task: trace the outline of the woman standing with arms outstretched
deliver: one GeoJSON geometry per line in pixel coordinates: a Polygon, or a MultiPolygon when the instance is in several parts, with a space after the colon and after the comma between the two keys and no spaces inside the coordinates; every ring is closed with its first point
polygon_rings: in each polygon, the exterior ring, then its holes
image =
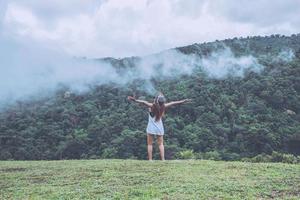
{"type": "Polygon", "coordinates": [[[153,146],[152,146],[154,134],[155,135],[157,136],[157,142],[159,147],[161,160],[165,160],[164,155],[164,146],[163,142],[164,128],[162,121],[162,117],[164,116],[165,112],[166,109],[174,105],[182,104],[183,103],[191,101],[189,100],[191,99],[186,99],[178,101],[174,101],[167,103],[165,98],[163,94],[159,93],[155,98],[153,102],[153,103],[148,102],[143,100],[139,100],[132,96],[128,96],[128,100],[131,100],[147,107],[149,111],[148,123],[146,131],[147,131],[147,142],[148,158],[151,162],[152,158],[152,152],[153,146]]]}

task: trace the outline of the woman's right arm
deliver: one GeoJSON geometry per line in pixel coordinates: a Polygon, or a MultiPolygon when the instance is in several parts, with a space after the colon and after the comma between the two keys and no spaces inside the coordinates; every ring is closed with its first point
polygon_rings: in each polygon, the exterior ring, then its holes
{"type": "Polygon", "coordinates": [[[128,100],[130,100],[138,103],[142,105],[144,105],[148,107],[152,107],[152,103],[150,103],[144,100],[139,100],[132,96],[128,96],[128,100]]]}
{"type": "Polygon", "coordinates": [[[165,105],[166,108],[170,107],[174,105],[182,104],[187,102],[191,102],[191,99],[183,99],[185,100],[173,101],[165,104],[165,105]]]}

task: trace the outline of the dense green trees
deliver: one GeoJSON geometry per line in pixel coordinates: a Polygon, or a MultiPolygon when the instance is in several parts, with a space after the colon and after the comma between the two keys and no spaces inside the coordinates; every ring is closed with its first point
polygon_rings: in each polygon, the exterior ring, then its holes
{"type": "MultiPolygon", "coordinates": [[[[257,57],[260,63],[265,66],[262,72],[246,72],[244,78],[231,76],[224,79],[217,79],[209,78],[198,69],[192,75],[161,79],[153,79],[152,81],[156,88],[164,93],[169,101],[184,98],[192,98],[193,102],[168,110],[164,120],[166,132],[165,139],[166,159],[197,157],[196,158],[233,160],[245,157],[255,157],[254,161],[268,160],[272,161],[279,156],[281,160],[294,160],[289,156],[284,156],[283,152],[300,156],[300,35],[295,35],[288,37],[275,35],[270,37],[256,37],[235,39],[212,43],[199,44],[178,48],[183,53],[204,56],[225,45],[231,48],[235,55],[239,56],[251,54],[257,57]],[[295,58],[289,61],[279,60],[275,58],[281,51],[288,48],[295,52],[295,58]]],[[[138,105],[130,104],[126,99],[127,95],[135,94],[149,100],[154,98],[139,87],[143,80],[137,80],[124,86],[119,86],[115,84],[108,84],[97,86],[91,86],[91,90],[87,93],[78,95],[68,92],[67,88],[60,89],[55,96],[37,101],[25,102],[19,102],[0,113],[0,159],[69,159],[92,158],[129,158],[146,159],[146,135],[147,111],[138,105]]],[[[135,62],[139,58],[128,58],[121,60],[106,59],[121,71],[135,62]]],[[[158,156],[157,149],[154,156],[158,156]]]]}

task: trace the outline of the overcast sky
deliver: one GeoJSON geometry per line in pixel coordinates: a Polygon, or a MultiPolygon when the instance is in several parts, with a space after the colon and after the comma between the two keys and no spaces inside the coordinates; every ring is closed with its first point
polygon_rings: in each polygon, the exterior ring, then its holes
{"type": "Polygon", "coordinates": [[[288,35],[300,32],[300,0],[168,0],[42,0],[0,0],[0,39],[3,51],[15,44],[26,46],[33,44],[65,53],[72,56],[101,57],[111,56],[120,57],[150,54],[174,47],[203,42],[243,36],[282,34],[288,35]]]}

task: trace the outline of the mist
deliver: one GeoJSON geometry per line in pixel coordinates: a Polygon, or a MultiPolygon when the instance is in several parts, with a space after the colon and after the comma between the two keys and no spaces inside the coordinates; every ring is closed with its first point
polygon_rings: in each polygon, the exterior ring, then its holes
{"type": "Polygon", "coordinates": [[[283,49],[285,50],[281,50],[277,56],[276,59],[276,61],[291,62],[295,57],[294,51],[291,49],[283,49]]]}
{"type": "Polygon", "coordinates": [[[259,73],[264,67],[263,65],[259,64],[258,60],[251,55],[236,57],[230,49],[230,48],[225,46],[218,50],[213,52],[209,55],[204,57],[197,55],[193,54],[187,55],[182,53],[175,49],[165,51],[161,53],[148,56],[142,58],[141,62],[137,63],[136,69],[135,78],[146,80],[146,84],[143,88],[149,93],[153,95],[157,92],[152,84],[151,85],[150,79],[155,77],[170,78],[178,77],[182,75],[189,75],[193,74],[196,70],[200,70],[207,74],[207,78],[218,79],[223,79],[229,77],[227,76],[243,77],[246,70],[253,71],[259,73]]]}
{"type": "MultiPolygon", "coordinates": [[[[256,58],[250,55],[246,56],[236,57],[228,47],[216,51],[205,57],[201,57],[198,55],[187,55],[182,53],[175,49],[169,50],[139,58],[132,62],[128,62],[126,68],[123,73],[119,73],[111,64],[103,59],[92,59],[76,58],[62,52],[54,50],[55,48],[44,47],[40,44],[32,41],[20,42],[2,38],[0,41],[0,54],[4,55],[1,59],[0,103],[2,107],[13,103],[18,100],[28,100],[50,96],[62,85],[68,88],[74,93],[83,93],[89,91],[90,86],[112,83],[123,86],[136,79],[144,80],[145,84],[140,88],[153,96],[157,92],[154,86],[151,82],[151,78],[175,78],[184,75],[191,75],[195,69],[200,69],[206,73],[211,78],[225,78],[229,75],[242,77],[245,70],[250,70],[258,72],[264,68],[259,64],[256,58]]],[[[132,60],[128,58],[125,60],[132,60]]]]}
{"type": "Polygon", "coordinates": [[[117,78],[117,74],[109,64],[101,63],[91,60],[87,61],[87,60],[76,58],[50,48],[44,47],[37,43],[31,41],[23,43],[7,39],[0,39],[0,51],[1,57],[0,66],[1,70],[0,79],[0,104],[2,105],[14,103],[17,100],[24,100],[52,95],[60,84],[70,88],[74,92],[78,93],[87,91],[90,84],[102,84],[117,78]]]}

